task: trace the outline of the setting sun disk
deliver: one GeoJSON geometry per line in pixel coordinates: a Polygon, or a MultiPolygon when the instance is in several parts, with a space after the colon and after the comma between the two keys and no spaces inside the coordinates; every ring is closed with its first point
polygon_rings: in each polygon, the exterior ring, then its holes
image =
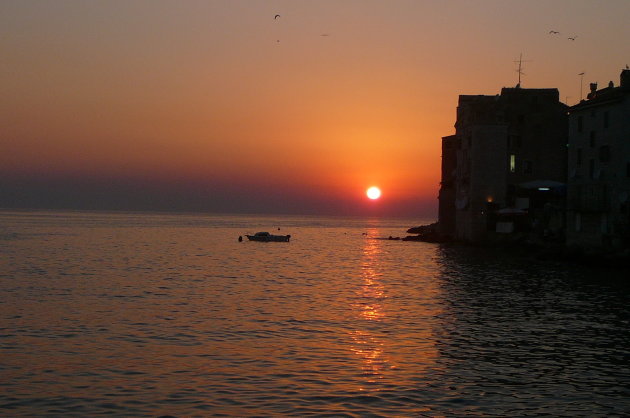
{"type": "Polygon", "coordinates": [[[369,199],[375,200],[381,197],[381,190],[377,187],[374,186],[367,189],[366,194],[369,199]]]}

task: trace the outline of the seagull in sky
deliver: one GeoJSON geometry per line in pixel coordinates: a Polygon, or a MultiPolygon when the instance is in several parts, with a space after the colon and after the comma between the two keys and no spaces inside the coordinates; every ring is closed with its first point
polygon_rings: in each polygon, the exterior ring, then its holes
{"type": "Polygon", "coordinates": [[[560,34],[560,32],[554,30],[550,30],[549,33],[550,34],[560,34]]]}
{"type": "Polygon", "coordinates": [[[572,41],[576,41],[574,40],[578,37],[576,36],[572,36],[574,37],[568,37],[567,39],[572,41]]]}
{"type": "Polygon", "coordinates": [[[280,17],[282,17],[278,14],[277,13],[274,17],[274,20],[276,20],[280,17]]]}

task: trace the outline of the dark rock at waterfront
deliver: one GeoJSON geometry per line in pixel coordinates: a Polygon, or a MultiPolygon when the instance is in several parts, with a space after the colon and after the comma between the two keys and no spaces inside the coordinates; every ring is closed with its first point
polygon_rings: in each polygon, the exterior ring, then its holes
{"type": "Polygon", "coordinates": [[[446,241],[444,237],[439,234],[438,229],[438,223],[436,223],[409,228],[406,233],[417,235],[406,236],[402,241],[412,241],[433,242],[437,243],[446,241]]]}

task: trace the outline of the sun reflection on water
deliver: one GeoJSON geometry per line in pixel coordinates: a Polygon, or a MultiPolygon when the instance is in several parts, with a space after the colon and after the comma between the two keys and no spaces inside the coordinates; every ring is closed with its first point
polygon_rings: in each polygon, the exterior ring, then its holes
{"type": "Polygon", "coordinates": [[[381,339],[376,338],[368,332],[357,330],[351,333],[352,345],[351,351],[360,358],[362,362],[362,374],[366,379],[367,383],[373,383],[384,377],[384,372],[388,369],[394,368],[389,363],[384,351],[384,343],[381,339]]]}
{"type": "MultiPolygon", "coordinates": [[[[386,317],[384,306],[387,299],[386,289],[382,282],[382,275],[379,269],[379,258],[381,250],[378,240],[367,238],[363,250],[363,261],[361,265],[361,285],[356,291],[357,302],[352,305],[358,318],[366,322],[366,327],[352,331],[350,335],[352,343],[351,350],[361,361],[362,373],[368,384],[373,383],[383,378],[386,371],[395,368],[391,364],[389,356],[386,350],[385,340],[380,332],[370,329],[367,324],[384,321],[386,317]]],[[[368,231],[368,237],[377,236],[377,230],[372,229],[368,231]]],[[[361,390],[366,390],[362,386],[361,390]]]]}
{"type": "MultiPolygon", "coordinates": [[[[381,274],[378,271],[379,256],[381,249],[377,240],[371,239],[367,239],[363,251],[362,276],[363,282],[359,291],[360,301],[357,306],[360,310],[361,317],[368,320],[380,320],[384,318],[383,303],[386,298],[385,289],[380,279],[381,274]]],[[[375,231],[371,230],[368,236],[372,236],[376,235],[375,231]]]]}

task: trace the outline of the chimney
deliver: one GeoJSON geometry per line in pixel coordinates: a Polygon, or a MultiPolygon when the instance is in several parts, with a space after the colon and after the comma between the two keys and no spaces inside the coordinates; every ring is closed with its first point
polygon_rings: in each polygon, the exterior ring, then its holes
{"type": "Polygon", "coordinates": [[[612,80],[610,82],[609,80],[608,88],[613,88],[614,86],[614,84],[612,80]]]}
{"type": "Polygon", "coordinates": [[[620,80],[620,86],[622,87],[626,87],[626,88],[630,87],[630,69],[625,69],[621,71],[620,80]]]}
{"type": "Polygon", "coordinates": [[[597,89],[597,83],[590,83],[590,92],[587,96],[587,99],[591,99],[595,98],[597,89]]]}

